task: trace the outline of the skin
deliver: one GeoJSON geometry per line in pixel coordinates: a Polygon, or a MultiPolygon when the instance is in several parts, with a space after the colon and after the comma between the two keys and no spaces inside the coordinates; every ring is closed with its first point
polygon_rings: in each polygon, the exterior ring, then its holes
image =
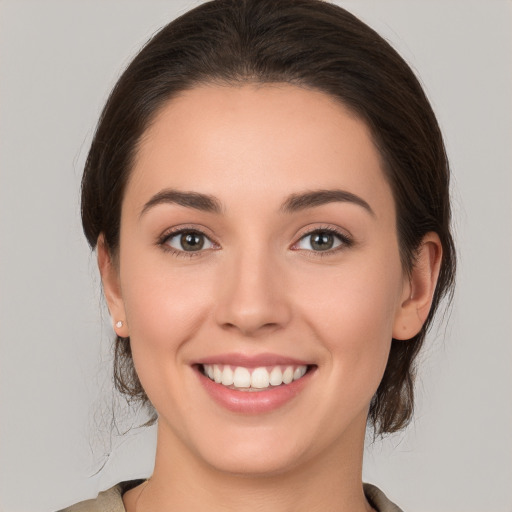
{"type": "Polygon", "coordinates": [[[419,331],[429,311],[441,259],[441,247],[436,234],[427,234],[419,250],[417,264],[409,276],[401,269],[393,195],[383,173],[380,157],[366,125],[342,105],[323,93],[284,84],[230,87],[204,85],[185,92],[167,103],[144,135],[123,199],[119,253],[114,259],[99,236],[98,260],[112,321],[123,320],[116,333],[131,338],[134,361],[140,379],[159,416],[155,471],[148,484],[125,493],[124,500],[128,512],[148,510],[200,511],[207,502],[209,511],[371,511],[362,491],[362,457],[368,407],[386,366],[392,337],[407,340],[419,331]],[[200,384],[192,363],[205,357],[234,352],[245,354],[273,353],[307,361],[316,368],[301,392],[285,405],[265,414],[250,415],[231,412],[214,402],[200,384]],[[366,201],[372,211],[351,201],[335,201],[285,213],[281,206],[291,194],[334,189],[347,191],[366,201]],[[221,212],[209,212],[167,202],[142,209],[158,192],[169,189],[213,195],[221,205],[221,212]],[[162,235],[172,227],[198,229],[207,236],[204,251],[175,253],[179,237],[162,242],[162,235]],[[329,228],[352,240],[328,251],[313,250],[308,232],[329,228]]]}

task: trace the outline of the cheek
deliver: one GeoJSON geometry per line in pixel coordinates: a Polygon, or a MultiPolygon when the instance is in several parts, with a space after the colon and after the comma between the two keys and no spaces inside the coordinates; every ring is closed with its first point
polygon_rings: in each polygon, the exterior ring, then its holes
{"type": "Polygon", "coordinates": [[[346,386],[367,388],[370,398],[381,380],[387,361],[391,344],[394,321],[401,295],[402,285],[402,272],[399,258],[380,256],[367,261],[362,258],[360,262],[340,266],[335,272],[331,269],[321,269],[315,274],[311,274],[293,292],[300,300],[303,317],[327,350],[328,363],[346,386]]]}
{"type": "Polygon", "coordinates": [[[130,282],[123,290],[130,335],[142,339],[148,343],[163,341],[162,338],[166,339],[167,345],[174,338],[179,338],[178,333],[190,330],[198,321],[210,300],[212,293],[208,283],[212,282],[204,276],[188,272],[184,273],[158,272],[154,267],[151,272],[131,273],[130,282]]]}
{"type": "Polygon", "coordinates": [[[210,280],[200,276],[182,272],[169,272],[169,269],[160,268],[156,265],[147,267],[152,271],[144,271],[144,265],[138,265],[129,275],[129,283],[123,291],[125,303],[134,366],[140,381],[148,397],[159,413],[165,411],[165,415],[170,422],[180,422],[180,393],[188,376],[184,373],[183,356],[189,341],[193,338],[207,317],[208,304],[214,294],[207,284],[210,280]]]}
{"type": "Polygon", "coordinates": [[[211,271],[207,269],[200,272],[193,265],[189,268],[170,266],[165,255],[149,258],[135,255],[127,257],[121,269],[122,291],[135,366],[144,387],[151,387],[151,382],[161,374],[163,378],[167,370],[162,361],[177,360],[181,354],[180,347],[193,337],[198,328],[205,320],[213,296],[211,271]]]}

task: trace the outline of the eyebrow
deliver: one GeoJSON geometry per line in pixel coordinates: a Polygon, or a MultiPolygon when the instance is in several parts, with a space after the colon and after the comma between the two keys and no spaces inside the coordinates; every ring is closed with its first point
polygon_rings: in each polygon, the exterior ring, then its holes
{"type": "Polygon", "coordinates": [[[337,189],[328,189],[326,190],[315,190],[289,196],[281,207],[281,211],[287,213],[291,213],[318,206],[334,202],[346,202],[355,204],[365,209],[373,216],[376,215],[368,203],[360,197],[348,191],[337,189]]]}
{"type": "Polygon", "coordinates": [[[165,189],[156,194],[147,202],[145,204],[141,211],[140,216],[141,217],[149,210],[154,207],[161,204],[177,204],[186,207],[196,209],[202,211],[214,213],[220,213],[222,209],[220,201],[213,196],[195,192],[185,192],[172,189],[165,189]]]}
{"type": "MultiPolygon", "coordinates": [[[[280,211],[284,213],[292,213],[334,202],[346,202],[358,205],[365,209],[373,216],[376,215],[368,203],[360,197],[350,192],[338,189],[320,189],[291,195],[281,204],[280,211]]],[[[216,197],[209,195],[196,192],[185,192],[172,189],[165,189],[152,196],[150,200],[146,202],[140,213],[140,218],[149,210],[154,207],[161,204],[177,204],[186,207],[217,214],[221,213],[222,209],[222,204],[216,197]]]]}

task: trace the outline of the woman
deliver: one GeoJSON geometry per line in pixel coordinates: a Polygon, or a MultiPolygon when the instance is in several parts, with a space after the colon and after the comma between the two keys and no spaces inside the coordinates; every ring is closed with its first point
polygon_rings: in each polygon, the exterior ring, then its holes
{"type": "Polygon", "coordinates": [[[362,453],[367,422],[379,434],[398,431],[408,423],[412,414],[414,361],[441,298],[452,289],[455,261],[450,229],[449,174],[443,142],[434,114],[414,74],[390,46],[371,29],[339,7],[311,0],[221,0],[201,5],[162,29],[133,60],[114,88],[101,117],[83,175],[82,216],[85,235],[97,254],[106,298],[116,333],[116,384],[121,391],[153,407],[158,421],[158,442],[154,474],[146,482],[125,482],[69,510],[200,510],[286,510],[399,511],[378,488],[362,483],[362,453]]]}

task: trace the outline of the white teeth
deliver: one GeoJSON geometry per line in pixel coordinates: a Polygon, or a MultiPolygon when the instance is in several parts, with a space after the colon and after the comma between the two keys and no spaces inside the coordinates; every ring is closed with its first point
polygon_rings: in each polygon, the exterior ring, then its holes
{"type": "Polygon", "coordinates": [[[282,373],[281,368],[277,366],[272,369],[269,380],[271,385],[274,386],[278,386],[282,384],[282,373]]]}
{"type": "Polygon", "coordinates": [[[253,372],[251,376],[251,387],[259,389],[269,388],[269,373],[266,368],[256,368],[253,372]]]}
{"type": "Polygon", "coordinates": [[[233,384],[233,372],[230,367],[231,366],[225,366],[222,373],[222,385],[227,386],[229,386],[233,384]]]}
{"type": "Polygon", "coordinates": [[[238,389],[247,390],[258,390],[267,389],[271,386],[275,387],[284,384],[288,384],[303,377],[307,371],[307,365],[295,366],[288,366],[284,367],[278,366],[273,367],[270,371],[267,367],[259,367],[252,370],[244,367],[237,367],[233,369],[230,365],[211,365],[205,364],[203,367],[204,374],[217,383],[226,386],[231,386],[238,389]]]}
{"type": "Polygon", "coordinates": [[[251,375],[248,369],[241,367],[237,367],[234,372],[233,377],[233,385],[238,388],[246,388],[251,387],[251,375]]]}
{"type": "Polygon", "coordinates": [[[294,371],[293,376],[293,380],[297,380],[301,378],[305,374],[306,370],[306,368],[302,366],[303,367],[297,367],[294,371]]]}
{"type": "Polygon", "coordinates": [[[293,373],[294,375],[293,367],[289,367],[291,366],[287,367],[283,373],[283,383],[288,384],[292,382],[293,380],[293,373]]]}

